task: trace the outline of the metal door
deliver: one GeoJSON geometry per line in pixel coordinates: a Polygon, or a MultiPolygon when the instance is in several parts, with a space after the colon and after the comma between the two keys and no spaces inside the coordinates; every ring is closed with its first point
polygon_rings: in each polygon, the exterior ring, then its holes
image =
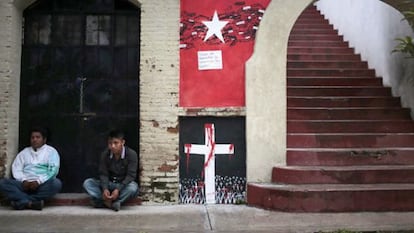
{"type": "Polygon", "coordinates": [[[19,143],[21,149],[28,144],[28,131],[31,126],[40,125],[48,127],[51,133],[48,143],[57,148],[61,156],[61,167],[59,175],[63,183],[63,192],[82,192],[82,183],[85,178],[97,175],[99,155],[106,146],[106,139],[108,131],[113,128],[124,130],[126,134],[127,145],[138,151],[139,139],[138,105],[139,107],[139,55],[140,9],[126,0],[44,0],[36,2],[24,11],[24,37],[22,49],[22,57],[20,105],[20,132],[19,143]]]}

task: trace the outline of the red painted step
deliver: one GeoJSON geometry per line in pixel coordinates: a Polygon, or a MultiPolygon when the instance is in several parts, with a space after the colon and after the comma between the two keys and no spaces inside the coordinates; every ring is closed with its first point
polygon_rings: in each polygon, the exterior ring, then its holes
{"type": "Polygon", "coordinates": [[[343,36],[334,35],[316,34],[311,35],[295,34],[291,34],[289,38],[290,41],[296,41],[294,40],[303,41],[315,40],[322,41],[336,41],[340,40],[341,41],[343,40],[343,36]]]}
{"type": "Polygon", "coordinates": [[[294,41],[290,41],[288,42],[288,46],[299,47],[306,47],[304,46],[311,47],[315,47],[328,46],[332,48],[347,48],[348,46],[348,42],[338,41],[312,41],[300,40],[296,40],[294,41]]]}
{"type": "Polygon", "coordinates": [[[328,29],[334,30],[333,27],[333,25],[327,24],[313,24],[305,22],[301,23],[296,22],[293,28],[292,27],[292,31],[294,30],[298,30],[302,29],[311,30],[328,29]]]}
{"type": "Polygon", "coordinates": [[[329,25],[329,21],[325,19],[321,18],[310,19],[306,18],[298,18],[296,22],[297,23],[301,23],[318,24],[324,24],[328,23],[329,25]]]}
{"type": "Polygon", "coordinates": [[[290,148],[385,148],[410,148],[414,147],[414,133],[407,133],[367,134],[359,133],[361,134],[348,134],[342,133],[344,134],[287,134],[287,147],[290,148]]]}
{"type": "Polygon", "coordinates": [[[292,38],[292,36],[299,35],[311,35],[309,34],[318,35],[333,35],[338,36],[338,32],[337,30],[333,30],[332,27],[327,27],[313,28],[309,28],[309,25],[295,25],[292,29],[290,36],[290,41],[292,38]]]}
{"type": "Polygon", "coordinates": [[[292,148],[287,150],[287,166],[346,166],[369,165],[414,165],[414,148],[351,148],[341,149],[335,148],[327,149],[317,148],[311,150],[307,149],[292,148]]]}
{"type": "Polygon", "coordinates": [[[414,184],[321,184],[301,185],[254,183],[247,184],[247,199],[249,205],[278,211],[299,212],[345,212],[368,211],[412,211],[414,208],[414,202],[411,200],[414,195],[414,184]]]}
{"type": "Polygon", "coordinates": [[[319,68],[289,68],[287,71],[287,76],[291,77],[296,76],[330,76],[351,77],[366,76],[370,76],[374,77],[375,75],[375,70],[370,69],[356,68],[342,68],[338,69],[330,68],[323,68],[325,69],[319,68]]]}
{"type": "Polygon", "coordinates": [[[317,10],[315,6],[309,6],[298,18],[292,29],[289,39],[287,53],[287,135],[286,166],[275,166],[272,170],[272,183],[247,183],[247,201],[249,205],[280,211],[303,212],[385,211],[414,211],[414,204],[412,197],[414,193],[414,123],[410,116],[410,111],[401,107],[400,98],[392,96],[391,89],[382,85],[382,78],[376,76],[375,71],[368,68],[368,65],[349,45],[317,10]]]}
{"type": "MultiPolygon", "coordinates": [[[[371,77],[353,77],[351,78],[347,77],[343,77],[329,78],[323,77],[319,78],[319,77],[314,78],[304,77],[291,77],[287,79],[287,84],[289,87],[296,86],[359,86],[357,87],[365,86],[369,87],[376,86],[382,86],[382,79],[375,78],[371,77]]],[[[314,64],[309,63],[305,65],[313,66],[314,64]]],[[[303,64],[297,64],[298,66],[303,64]]]]}
{"type": "Polygon", "coordinates": [[[288,107],[334,107],[338,108],[349,107],[373,107],[377,106],[382,107],[389,107],[398,106],[400,103],[400,99],[396,97],[382,96],[368,96],[346,97],[342,96],[336,97],[331,96],[325,97],[312,97],[306,96],[308,97],[298,96],[289,96],[288,99],[288,107]]]}
{"type": "Polygon", "coordinates": [[[393,121],[389,120],[379,121],[369,121],[371,120],[363,121],[360,120],[356,121],[327,121],[323,120],[315,121],[302,120],[298,121],[294,120],[289,120],[287,123],[287,129],[288,133],[410,133],[414,132],[414,123],[410,120],[393,121]]]}
{"type": "Polygon", "coordinates": [[[311,60],[322,61],[326,60],[331,61],[360,61],[360,55],[352,54],[318,54],[298,53],[291,53],[287,55],[288,62],[289,61],[299,61],[297,60],[303,61],[307,61],[311,60]]]}
{"type": "Polygon", "coordinates": [[[367,165],[363,166],[360,165],[356,166],[298,166],[274,167],[272,171],[272,182],[277,183],[300,184],[344,184],[342,183],[351,184],[364,184],[387,183],[414,183],[414,165],[367,165]]]}
{"type": "MultiPolygon", "coordinates": [[[[329,68],[336,68],[345,69],[347,68],[352,69],[357,69],[357,68],[361,69],[365,69],[369,68],[367,62],[357,61],[305,61],[289,61],[287,64],[288,69],[295,68],[306,68],[304,69],[311,68],[313,69],[320,68],[324,69],[329,68]]],[[[382,84],[382,80],[379,79],[381,83],[382,84]]]]}
{"type": "Polygon", "coordinates": [[[360,108],[296,108],[288,108],[287,112],[287,116],[289,120],[410,120],[409,110],[400,108],[360,108]]]}
{"type": "Polygon", "coordinates": [[[354,53],[354,49],[353,48],[341,47],[308,47],[304,46],[300,47],[298,46],[292,47],[294,46],[289,46],[287,50],[288,54],[304,53],[311,54],[319,54],[323,53],[332,54],[352,54],[354,53]]]}
{"type": "Polygon", "coordinates": [[[390,88],[380,87],[354,87],[356,86],[348,87],[343,87],[345,86],[340,87],[326,86],[328,87],[320,86],[311,87],[309,86],[289,86],[287,92],[288,97],[296,96],[297,97],[329,97],[327,96],[336,97],[354,97],[377,96],[390,96],[391,92],[390,88]]]}

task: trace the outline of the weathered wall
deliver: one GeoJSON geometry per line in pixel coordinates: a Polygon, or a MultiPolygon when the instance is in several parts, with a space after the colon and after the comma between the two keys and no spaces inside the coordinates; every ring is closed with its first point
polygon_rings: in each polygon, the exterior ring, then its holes
{"type": "Polygon", "coordinates": [[[9,175],[9,166],[17,151],[18,144],[19,94],[21,45],[22,19],[22,8],[34,1],[17,1],[8,0],[0,2],[0,27],[2,31],[0,38],[1,43],[0,48],[0,119],[0,177],[9,175]]]}
{"type": "Polygon", "coordinates": [[[158,0],[141,0],[141,37],[140,92],[140,162],[142,167],[141,190],[145,199],[158,202],[178,200],[178,183],[179,175],[178,163],[179,159],[178,152],[178,114],[179,62],[179,0],[162,1],[158,0]]]}

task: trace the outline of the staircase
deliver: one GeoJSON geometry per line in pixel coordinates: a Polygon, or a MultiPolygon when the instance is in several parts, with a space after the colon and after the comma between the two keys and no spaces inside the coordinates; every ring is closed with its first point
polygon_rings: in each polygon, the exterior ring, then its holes
{"type": "Polygon", "coordinates": [[[248,183],[247,201],[249,205],[280,211],[305,212],[389,211],[414,211],[414,124],[410,117],[409,110],[401,107],[399,98],[392,97],[390,88],[382,87],[382,79],[375,76],[375,72],[355,53],[326,19],[318,12],[315,6],[311,5],[298,18],[291,32],[288,45],[287,82],[287,166],[275,166],[272,171],[272,184],[248,183]]]}

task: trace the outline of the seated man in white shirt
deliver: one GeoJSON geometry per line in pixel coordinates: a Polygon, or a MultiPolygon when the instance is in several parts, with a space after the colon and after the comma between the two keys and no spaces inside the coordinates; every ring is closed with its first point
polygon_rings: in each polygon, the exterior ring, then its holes
{"type": "Polygon", "coordinates": [[[60,163],[60,158],[56,149],[46,144],[47,140],[47,131],[42,128],[33,128],[30,132],[30,142],[31,146],[25,148],[19,153],[17,155],[12,165],[12,172],[13,178],[9,179],[5,178],[0,180],[0,192],[4,194],[11,203],[11,206],[17,210],[27,209],[42,210],[45,200],[50,198],[60,191],[62,186],[61,181],[55,176],[58,174],[60,163]]]}

